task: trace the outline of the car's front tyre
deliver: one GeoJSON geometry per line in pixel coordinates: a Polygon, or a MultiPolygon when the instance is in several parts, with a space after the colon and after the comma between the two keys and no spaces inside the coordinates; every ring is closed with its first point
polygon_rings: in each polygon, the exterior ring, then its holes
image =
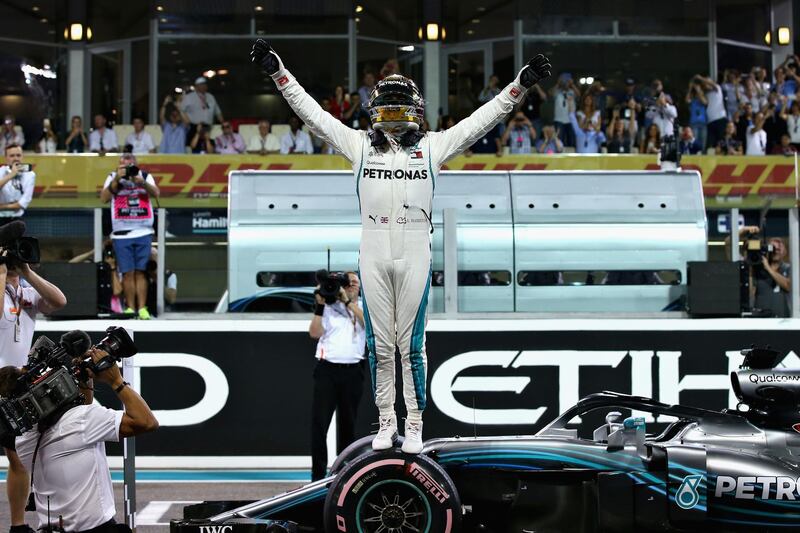
{"type": "Polygon", "coordinates": [[[324,519],[326,532],[371,533],[391,531],[398,533],[456,533],[460,531],[461,517],[461,505],[455,486],[441,467],[427,456],[402,454],[399,450],[394,449],[381,452],[365,454],[347,464],[339,473],[331,485],[325,502],[324,519]]]}

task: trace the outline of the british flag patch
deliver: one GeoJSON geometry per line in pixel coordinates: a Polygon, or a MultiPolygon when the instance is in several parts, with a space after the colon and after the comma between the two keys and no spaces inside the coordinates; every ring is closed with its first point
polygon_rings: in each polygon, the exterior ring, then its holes
{"type": "Polygon", "coordinates": [[[416,151],[412,151],[410,157],[412,159],[419,159],[423,158],[423,154],[421,150],[414,150],[416,151]]]}

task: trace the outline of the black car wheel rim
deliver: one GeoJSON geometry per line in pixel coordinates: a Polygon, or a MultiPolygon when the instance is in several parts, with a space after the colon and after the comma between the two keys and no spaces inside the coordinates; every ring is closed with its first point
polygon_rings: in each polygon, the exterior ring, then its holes
{"type": "Polygon", "coordinates": [[[431,509],[426,497],[420,489],[408,482],[401,480],[388,480],[378,483],[367,490],[359,501],[356,512],[358,533],[426,533],[430,532],[431,514],[431,509]]]}

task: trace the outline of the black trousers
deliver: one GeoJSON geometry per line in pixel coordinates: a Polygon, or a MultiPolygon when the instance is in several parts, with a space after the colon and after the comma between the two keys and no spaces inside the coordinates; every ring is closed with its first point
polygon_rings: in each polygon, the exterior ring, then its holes
{"type": "Polygon", "coordinates": [[[337,453],[340,453],[355,440],[355,425],[357,410],[363,391],[364,371],[364,362],[349,365],[332,363],[320,359],[313,372],[314,383],[312,405],[312,426],[311,431],[312,447],[312,480],[322,479],[326,476],[328,455],[327,444],[327,434],[334,412],[337,412],[337,453]]]}

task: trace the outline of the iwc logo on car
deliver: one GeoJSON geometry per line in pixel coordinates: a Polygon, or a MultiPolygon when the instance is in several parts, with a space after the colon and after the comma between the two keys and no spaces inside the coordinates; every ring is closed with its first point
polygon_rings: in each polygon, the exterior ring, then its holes
{"type": "Polygon", "coordinates": [[[698,503],[700,499],[698,488],[703,478],[703,475],[687,475],[683,480],[676,493],[675,498],[676,504],[681,508],[685,510],[693,509],[698,503]]]}

